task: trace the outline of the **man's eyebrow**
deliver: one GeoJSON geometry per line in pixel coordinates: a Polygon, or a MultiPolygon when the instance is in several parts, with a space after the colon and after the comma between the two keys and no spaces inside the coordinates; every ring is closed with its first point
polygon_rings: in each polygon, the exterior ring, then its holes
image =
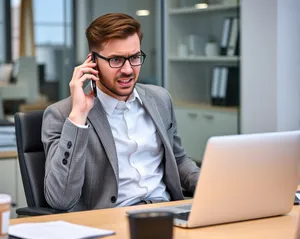
{"type": "MultiPolygon", "coordinates": [[[[115,54],[110,54],[112,55],[107,56],[107,58],[120,57],[127,57],[127,56],[115,54]]],[[[129,57],[134,56],[141,53],[141,51],[137,51],[137,52],[128,56],[129,57]]]]}

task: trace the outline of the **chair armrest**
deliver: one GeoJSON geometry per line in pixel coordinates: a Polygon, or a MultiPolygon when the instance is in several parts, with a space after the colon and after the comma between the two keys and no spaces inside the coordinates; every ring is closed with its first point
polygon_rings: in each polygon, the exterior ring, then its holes
{"type": "Polygon", "coordinates": [[[184,196],[184,197],[193,198],[194,193],[193,192],[189,192],[185,190],[182,190],[182,192],[184,196]]]}
{"type": "Polygon", "coordinates": [[[34,216],[47,215],[63,213],[65,213],[68,211],[64,211],[56,210],[51,208],[39,207],[25,207],[21,208],[18,208],[16,211],[16,212],[18,215],[18,217],[29,216],[34,216]]]}

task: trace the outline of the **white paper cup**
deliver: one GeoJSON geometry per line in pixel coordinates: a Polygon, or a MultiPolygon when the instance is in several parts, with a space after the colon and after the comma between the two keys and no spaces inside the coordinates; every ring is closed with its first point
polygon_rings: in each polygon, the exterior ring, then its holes
{"type": "Polygon", "coordinates": [[[11,200],[11,196],[6,194],[0,194],[0,237],[1,239],[6,238],[8,238],[8,231],[10,215],[11,200]]]}

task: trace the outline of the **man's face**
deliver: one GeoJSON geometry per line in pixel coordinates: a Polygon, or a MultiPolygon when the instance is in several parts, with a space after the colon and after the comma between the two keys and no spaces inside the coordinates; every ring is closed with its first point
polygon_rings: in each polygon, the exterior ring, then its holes
{"type": "MultiPolygon", "coordinates": [[[[111,68],[108,62],[100,58],[96,58],[99,72],[99,82],[97,82],[97,86],[104,92],[109,95],[121,101],[126,101],[132,92],[134,88],[138,78],[140,71],[141,66],[131,66],[128,60],[126,60],[124,65],[120,68],[111,68]]],[[[97,53],[107,58],[118,56],[128,57],[136,54],[140,52],[140,41],[138,36],[139,35],[135,34],[125,39],[111,39],[106,43],[101,51],[97,53]]]]}

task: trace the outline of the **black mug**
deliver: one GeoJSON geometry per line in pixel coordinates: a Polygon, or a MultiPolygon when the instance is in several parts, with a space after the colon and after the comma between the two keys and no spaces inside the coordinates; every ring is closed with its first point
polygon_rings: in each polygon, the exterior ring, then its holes
{"type": "Polygon", "coordinates": [[[127,217],[129,218],[130,236],[131,239],[172,239],[173,235],[173,213],[169,212],[155,211],[149,212],[142,212],[131,214],[127,217]]]}

